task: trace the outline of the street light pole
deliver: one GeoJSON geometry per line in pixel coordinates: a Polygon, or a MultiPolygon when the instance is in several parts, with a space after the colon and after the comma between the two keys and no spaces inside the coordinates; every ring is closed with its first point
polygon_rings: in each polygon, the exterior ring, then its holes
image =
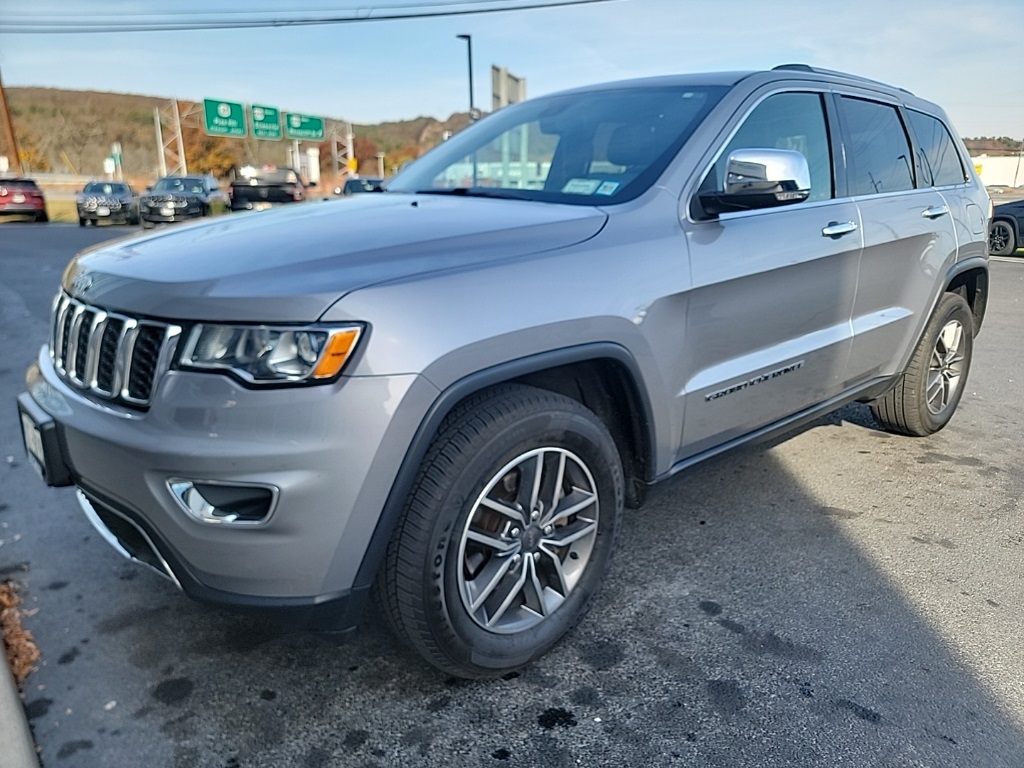
{"type": "Polygon", "coordinates": [[[467,44],[468,66],[469,94],[470,118],[470,123],[476,119],[476,113],[474,100],[472,50],[472,37],[468,34],[458,34],[456,38],[465,40],[467,44]]]}

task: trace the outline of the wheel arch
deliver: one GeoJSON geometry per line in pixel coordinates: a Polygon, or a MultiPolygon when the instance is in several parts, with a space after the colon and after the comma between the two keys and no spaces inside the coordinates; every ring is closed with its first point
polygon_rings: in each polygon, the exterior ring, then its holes
{"type": "Polygon", "coordinates": [[[947,275],[945,292],[959,293],[967,302],[971,308],[973,319],[973,332],[976,337],[980,330],[986,311],[989,292],[989,275],[987,262],[980,257],[965,260],[954,265],[947,275]]]}
{"type": "Polygon", "coordinates": [[[367,589],[376,577],[395,527],[428,449],[446,416],[467,398],[487,388],[506,383],[518,383],[552,391],[575,400],[592,410],[605,424],[617,446],[622,459],[627,506],[638,507],[642,502],[646,486],[653,478],[655,462],[655,440],[652,411],[636,362],[625,348],[613,343],[594,343],[539,354],[507,362],[466,376],[442,391],[420,423],[389,492],[357,574],[354,589],[367,589]]]}
{"type": "Polygon", "coordinates": [[[1009,214],[1005,214],[995,213],[992,217],[990,224],[997,222],[1002,222],[1008,224],[1013,231],[1019,242],[1020,236],[1020,228],[1018,224],[1018,220],[1016,216],[1009,214]]]}

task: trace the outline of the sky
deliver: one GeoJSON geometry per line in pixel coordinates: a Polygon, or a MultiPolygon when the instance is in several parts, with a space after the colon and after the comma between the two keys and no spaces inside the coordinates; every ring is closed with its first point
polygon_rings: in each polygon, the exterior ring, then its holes
{"type": "MultiPolygon", "coordinates": [[[[897,85],[945,107],[961,137],[1006,136],[1024,139],[1024,99],[1020,95],[1012,51],[1018,42],[1022,0],[726,0],[613,0],[560,7],[447,17],[253,29],[57,34],[26,34],[21,25],[29,21],[76,23],[138,18],[172,6],[145,0],[0,0],[0,74],[6,86],[37,86],[130,93],[198,101],[207,98],[275,106],[279,109],[366,124],[430,116],[442,119],[469,106],[467,43],[456,35],[471,34],[475,105],[487,112],[491,103],[491,65],[501,66],[526,80],[529,97],[586,84],[653,75],[705,71],[762,69],[791,61],[850,72],[897,85]]],[[[348,17],[424,9],[447,10],[523,3],[529,0],[286,0],[175,0],[175,18],[203,18],[213,7],[222,13],[256,13],[277,17],[287,12],[331,13],[348,17]]]]}

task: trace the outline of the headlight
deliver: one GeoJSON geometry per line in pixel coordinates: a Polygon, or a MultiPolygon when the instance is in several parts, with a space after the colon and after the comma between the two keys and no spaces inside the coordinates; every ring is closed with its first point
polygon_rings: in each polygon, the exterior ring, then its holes
{"type": "Polygon", "coordinates": [[[355,349],[362,331],[360,326],[295,328],[258,326],[234,326],[204,324],[193,327],[178,361],[181,368],[228,371],[253,384],[268,384],[324,382],[334,379],[341,371],[355,349]]]}

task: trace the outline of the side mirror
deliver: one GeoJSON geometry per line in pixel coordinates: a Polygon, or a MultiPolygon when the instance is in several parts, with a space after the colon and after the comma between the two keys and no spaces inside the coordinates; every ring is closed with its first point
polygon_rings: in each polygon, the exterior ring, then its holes
{"type": "Polygon", "coordinates": [[[805,156],[797,151],[762,148],[735,150],[727,159],[724,189],[701,193],[698,198],[705,212],[711,215],[792,204],[806,200],[809,196],[811,187],[809,167],[805,156]]]}

